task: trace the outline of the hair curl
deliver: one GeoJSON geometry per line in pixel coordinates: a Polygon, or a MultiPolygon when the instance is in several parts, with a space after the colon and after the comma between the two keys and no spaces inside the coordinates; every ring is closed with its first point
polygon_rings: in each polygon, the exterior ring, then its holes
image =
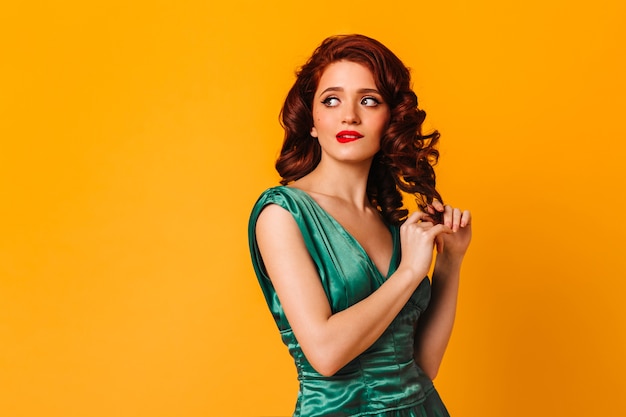
{"type": "Polygon", "coordinates": [[[313,126],[312,108],[315,92],[322,74],[328,65],[341,60],[350,61],[363,65],[372,72],[377,87],[390,110],[390,121],[381,139],[380,151],[375,155],[370,170],[367,187],[368,198],[381,213],[384,219],[391,224],[400,224],[406,219],[408,212],[403,206],[401,191],[415,195],[420,209],[424,210],[434,199],[443,201],[435,186],[435,173],[433,167],[438,161],[439,153],[435,147],[439,139],[439,134],[436,130],[426,135],[422,135],[422,126],[426,113],[418,107],[417,97],[411,88],[410,71],[393,52],[376,40],[362,35],[336,35],[325,39],[309,59],[296,73],[296,81],[288,93],[280,114],[281,124],[285,131],[283,146],[275,166],[282,179],[281,184],[285,185],[310,173],[319,163],[321,156],[320,144],[309,135],[313,126]]]}

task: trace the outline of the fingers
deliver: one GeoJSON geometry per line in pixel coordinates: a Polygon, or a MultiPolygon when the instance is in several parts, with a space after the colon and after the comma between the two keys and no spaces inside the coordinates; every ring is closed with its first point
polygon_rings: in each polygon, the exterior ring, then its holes
{"type": "Polygon", "coordinates": [[[409,216],[404,223],[405,224],[409,224],[418,223],[425,220],[429,221],[431,220],[430,216],[426,213],[418,211],[416,211],[409,216]]]}
{"type": "Polygon", "coordinates": [[[442,221],[443,223],[444,224],[452,229],[453,225],[453,209],[450,205],[445,205],[443,211],[442,221]]]}
{"type": "Polygon", "coordinates": [[[458,231],[458,230],[460,226],[461,214],[462,214],[460,209],[456,208],[452,208],[448,206],[451,212],[450,217],[450,222],[449,226],[453,231],[454,232],[458,231]]]}
{"type": "Polygon", "coordinates": [[[442,253],[444,249],[444,240],[443,236],[454,232],[447,226],[443,224],[439,224],[431,227],[428,232],[433,239],[433,243],[437,253],[442,253]]]}
{"type": "Polygon", "coordinates": [[[459,229],[461,214],[459,209],[454,208],[446,204],[443,209],[443,213],[442,220],[443,224],[450,228],[455,232],[459,229]]]}
{"type": "Polygon", "coordinates": [[[419,212],[414,212],[407,219],[401,227],[401,230],[409,231],[410,230],[420,230],[424,233],[429,235],[432,240],[442,233],[452,233],[452,229],[448,226],[442,223],[435,223],[431,217],[427,213],[419,212]]]}
{"type": "Polygon", "coordinates": [[[430,240],[436,243],[438,238],[444,234],[448,234],[453,232],[451,228],[443,224],[435,224],[431,222],[422,222],[415,227],[421,229],[424,235],[430,240]]]}
{"type": "Polygon", "coordinates": [[[466,210],[462,212],[460,224],[461,227],[465,227],[471,223],[471,214],[469,210],[466,210]]]}
{"type": "Polygon", "coordinates": [[[427,208],[430,214],[435,214],[435,210],[437,212],[443,212],[445,207],[444,206],[441,202],[437,200],[433,200],[433,201],[429,206],[428,204],[427,208]]]}
{"type": "Polygon", "coordinates": [[[470,211],[466,210],[462,211],[457,208],[451,209],[451,223],[450,227],[452,228],[454,232],[458,231],[459,229],[467,226],[471,221],[471,215],[470,211]]]}
{"type": "Polygon", "coordinates": [[[435,239],[443,234],[446,234],[454,232],[451,228],[443,224],[435,224],[437,225],[432,225],[432,227],[430,227],[429,232],[433,235],[434,239],[435,239]]]}
{"type": "Polygon", "coordinates": [[[430,222],[434,224],[440,223],[446,226],[453,232],[457,232],[460,228],[464,228],[471,223],[471,213],[467,210],[462,211],[461,209],[446,205],[437,200],[433,200],[432,204],[426,205],[426,212],[416,211],[405,221],[405,224],[409,224],[425,222],[430,222]]]}
{"type": "Polygon", "coordinates": [[[451,228],[453,232],[457,231],[461,228],[466,227],[471,221],[471,213],[467,210],[462,211],[458,208],[454,208],[448,205],[444,206],[443,219],[443,224],[451,228]]]}

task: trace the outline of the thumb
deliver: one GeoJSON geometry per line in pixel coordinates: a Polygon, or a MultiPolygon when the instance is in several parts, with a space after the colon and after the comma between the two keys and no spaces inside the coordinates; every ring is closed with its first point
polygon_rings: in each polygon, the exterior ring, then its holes
{"type": "Polygon", "coordinates": [[[444,248],[444,240],[442,235],[441,234],[435,237],[435,244],[437,252],[438,253],[442,253],[444,248]]]}
{"type": "Polygon", "coordinates": [[[406,224],[417,223],[425,218],[429,217],[428,216],[427,214],[419,211],[415,211],[405,220],[404,224],[406,224]]]}

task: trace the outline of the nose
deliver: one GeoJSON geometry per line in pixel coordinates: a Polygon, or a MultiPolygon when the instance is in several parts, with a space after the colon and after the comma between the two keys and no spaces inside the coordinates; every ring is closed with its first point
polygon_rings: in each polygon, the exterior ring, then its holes
{"type": "Polygon", "coordinates": [[[355,103],[348,103],[344,108],[343,118],[343,122],[349,124],[356,124],[360,123],[360,120],[358,112],[358,105],[355,103]]]}

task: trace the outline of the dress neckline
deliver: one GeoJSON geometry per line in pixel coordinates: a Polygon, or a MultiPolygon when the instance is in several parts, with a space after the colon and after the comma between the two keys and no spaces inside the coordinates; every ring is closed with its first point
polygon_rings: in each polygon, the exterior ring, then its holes
{"type": "Polygon", "coordinates": [[[281,186],[284,188],[291,190],[296,190],[296,192],[304,196],[308,201],[312,203],[315,208],[326,216],[342,234],[352,241],[367,261],[370,267],[382,278],[387,279],[396,270],[393,267],[395,263],[397,255],[397,242],[396,229],[383,221],[383,223],[390,232],[392,240],[392,251],[386,275],[381,272],[371,258],[367,252],[358,240],[337,220],[326,210],[307,192],[299,188],[288,186],[281,186]]]}

